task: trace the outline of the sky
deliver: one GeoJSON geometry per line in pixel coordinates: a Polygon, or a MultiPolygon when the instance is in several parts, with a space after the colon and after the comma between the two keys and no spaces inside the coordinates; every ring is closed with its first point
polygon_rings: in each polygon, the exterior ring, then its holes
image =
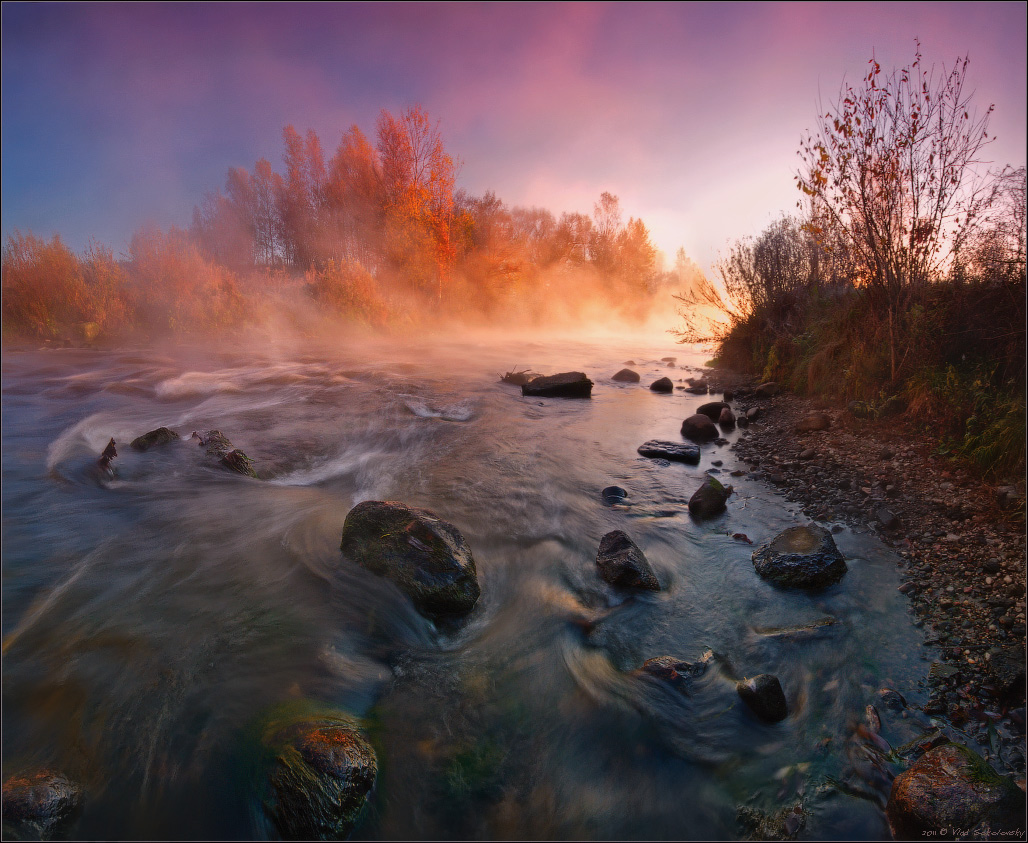
{"type": "Polygon", "coordinates": [[[251,167],[262,156],[282,171],[282,128],[315,129],[330,157],[345,130],[355,124],[372,138],[377,114],[420,104],[438,125],[448,152],[461,161],[457,186],[476,196],[491,190],[506,204],[591,213],[602,191],[618,196],[625,217],[641,217],[669,264],[680,247],[706,271],[734,240],[757,234],[780,215],[796,211],[800,140],[814,126],[819,109],[836,101],[842,82],[858,83],[872,55],[886,69],[910,65],[919,38],[924,64],[946,73],[958,58],[969,57],[967,82],[980,113],[994,103],[985,157],[997,166],[1026,163],[1026,3],[314,3],[3,3],[2,12],[2,226],[4,239],[16,231],[61,238],[78,252],[93,238],[123,254],[133,231],[146,224],[187,226],[204,193],[223,187],[229,167],[251,167]]]}

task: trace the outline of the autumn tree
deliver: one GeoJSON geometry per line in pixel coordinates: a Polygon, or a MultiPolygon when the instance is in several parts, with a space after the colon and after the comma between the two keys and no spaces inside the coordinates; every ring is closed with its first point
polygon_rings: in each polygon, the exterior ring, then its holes
{"type": "Polygon", "coordinates": [[[972,107],[965,83],[968,58],[957,61],[950,72],[940,77],[924,67],[918,43],[913,64],[884,76],[878,62],[872,57],[868,72],[857,86],[843,85],[837,102],[819,115],[816,132],[801,143],[802,168],[797,178],[799,189],[814,199],[823,213],[823,228],[838,230],[849,245],[857,280],[869,287],[873,306],[891,316],[909,289],[938,278],[973,232],[986,200],[983,175],[979,170],[981,149],[989,140],[986,132],[991,105],[981,117],[972,107]]]}
{"type": "Polygon", "coordinates": [[[339,146],[330,163],[325,195],[327,224],[326,233],[328,240],[322,248],[341,263],[357,263],[370,272],[377,270],[381,250],[385,203],[382,173],[378,153],[358,127],[354,125],[343,134],[339,146]]]}
{"type": "Polygon", "coordinates": [[[398,119],[383,109],[377,123],[377,149],[380,157],[390,255],[395,265],[419,289],[433,292],[437,301],[441,303],[455,256],[452,235],[454,219],[454,189],[457,167],[452,157],[446,153],[437,124],[433,125],[423,108],[415,106],[405,110],[398,119]]]}
{"type": "Polygon", "coordinates": [[[303,139],[291,124],[282,131],[285,147],[284,160],[286,171],[283,182],[278,191],[282,235],[287,258],[295,268],[306,269],[318,258],[317,245],[321,241],[327,176],[323,153],[319,138],[313,130],[309,130],[303,139]]]}

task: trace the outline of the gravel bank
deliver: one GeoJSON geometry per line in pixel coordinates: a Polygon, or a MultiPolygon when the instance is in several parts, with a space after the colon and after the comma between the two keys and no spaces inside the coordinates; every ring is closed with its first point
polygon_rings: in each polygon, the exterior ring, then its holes
{"type": "Polygon", "coordinates": [[[809,519],[825,524],[840,522],[878,534],[900,557],[905,580],[899,589],[909,598],[916,625],[925,628],[926,644],[938,648],[939,656],[924,679],[931,694],[922,711],[960,733],[957,737],[988,759],[1000,772],[1025,779],[1025,526],[1011,509],[1010,495],[974,477],[933,451],[934,446],[902,419],[872,421],[855,418],[847,409],[786,393],[760,398],[752,386],[721,373],[709,379],[734,390],[733,408],[737,415],[756,407],[758,415],[733,447],[752,475],[784,491],[786,498],[799,504],[809,519]],[[828,429],[797,432],[797,424],[819,412],[827,417],[828,429]]]}

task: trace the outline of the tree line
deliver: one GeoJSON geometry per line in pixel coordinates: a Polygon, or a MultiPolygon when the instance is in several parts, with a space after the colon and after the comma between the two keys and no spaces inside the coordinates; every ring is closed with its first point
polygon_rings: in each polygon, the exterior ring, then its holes
{"type": "Polygon", "coordinates": [[[476,197],[457,187],[460,164],[446,149],[439,128],[421,106],[410,107],[397,116],[382,110],[370,139],[356,124],[343,133],[334,152],[328,156],[316,132],[284,127],[281,168],[262,158],[250,168],[230,167],[223,187],[207,193],[194,210],[188,229],[137,230],[123,259],[114,261],[109,249],[97,245],[78,258],[60,240],[15,234],[4,244],[4,334],[55,338],[73,323],[94,325],[89,331],[110,335],[126,330],[189,332],[247,326],[288,294],[314,305],[319,312],[379,326],[438,317],[513,322],[576,314],[596,304],[618,318],[642,318],[660,295],[669,302],[669,286],[680,276],[662,271],[659,255],[642,220],[623,216],[617,196],[605,191],[590,214],[508,206],[491,191],[476,197]],[[106,283],[98,286],[92,279],[102,263],[106,283]]]}

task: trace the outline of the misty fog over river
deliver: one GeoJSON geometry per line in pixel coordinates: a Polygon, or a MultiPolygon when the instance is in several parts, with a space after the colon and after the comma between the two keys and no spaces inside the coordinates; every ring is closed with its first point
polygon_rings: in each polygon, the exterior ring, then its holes
{"type": "MultiPolygon", "coordinates": [[[[922,703],[923,639],[907,612],[893,553],[872,536],[844,529],[835,536],[850,569],[839,584],[814,594],[777,589],[756,576],[750,557],[756,545],[806,518],[761,482],[729,473],[740,467],[728,445],[703,445],[699,466],[646,459],[635,449],[650,438],[681,442],[680,422],[713,396],[652,393],[649,382],[693,376],[706,359],[700,350],[653,335],[561,340],[542,336],[310,345],[269,343],[261,348],[7,351],[3,358],[3,760],[5,771],[43,766],[60,770],[85,786],[75,838],[276,838],[261,806],[264,771],[256,749],[263,715],[284,700],[308,698],[359,717],[378,756],[379,779],[354,838],[738,838],[740,805],[767,812],[803,803],[806,837],[888,838],[879,792],[853,732],[882,687],[922,703]],[[338,548],[345,514],[364,500],[395,500],[431,510],[460,529],[474,554],[483,596],[464,624],[438,629],[391,583],[346,560],[338,548]],[[594,561],[601,536],[617,528],[626,531],[645,553],[664,588],[628,598],[599,579],[594,561]],[[529,398],[497,376],[516,367],[542,373],[583,370],[595,383],[591,400],[529,398]],[[762,673],[779,675],[791,708],[788,719],[770,726],[755,719],[736,695],[735,679],[762,673]],[[671,655],[696,663],[710,650],[715,664],[685,694],[630,673],[651,657],[671,655]],[[257,480],[206,463],[191,431],[217,428],[256,462],[257,480]],[[694,521],[686,505],[708,470],[734,487],[726,515],[694,521]],[[183,439],[141,454],[127,446],[132,439],[164,425],[183,439]],[[95,461],[112,436],[119,446],[114,479],[98,478],[95,461]],[[630,359],[643,382],[625,385],[609,379],[630,359]],[[629,491],[622,505],[606,506],[599,492],[611,484],[629,491]]],[[[894,746],[918,733],[885,733],[894,746]]]]}

